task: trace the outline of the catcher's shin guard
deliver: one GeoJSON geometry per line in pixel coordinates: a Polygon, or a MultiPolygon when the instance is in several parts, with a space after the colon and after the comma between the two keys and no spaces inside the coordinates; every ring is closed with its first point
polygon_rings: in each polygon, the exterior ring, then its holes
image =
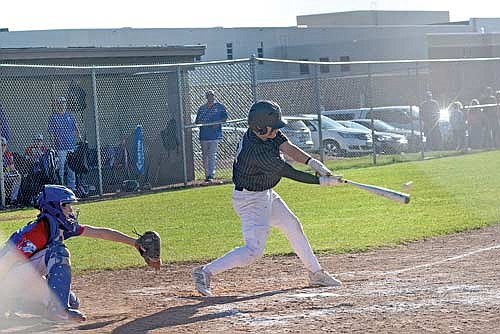
{"type": "Polygon", "coordinates": [[[71,281],[71,273],[70,254],[67,248],[62,243],[58,243],[49,249],[46,255],[47,271],[48,271],[47,278],[47,283],[57,299],[60,308],[65,309],[69,308],[69,301],[71,281]]]}
{"type": "Polygon", "coordinates": [[[70,309],[75,309],[75,310],[79,309],[80,304],[80,300],[79,299],[73,291],[70,291],[69,295],[69,299],[68,304],[70,309]]]}

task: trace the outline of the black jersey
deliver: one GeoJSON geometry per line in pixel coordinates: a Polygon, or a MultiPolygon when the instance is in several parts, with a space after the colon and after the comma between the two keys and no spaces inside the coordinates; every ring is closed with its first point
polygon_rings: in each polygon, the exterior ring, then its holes
{"type": "Polygon", "coordinates": [[[282,176],[282,171],[287,163],[281,158],[280,153],[279,146],[289,140],[278,130],[275,138],[271,139],[263,140],[256,136],[252,130],[248,129],[239,144],[233,166],[233,182],[238,190],[242,188],[252,191],[262,191],[273,188],[280,180],[282,176]]]}

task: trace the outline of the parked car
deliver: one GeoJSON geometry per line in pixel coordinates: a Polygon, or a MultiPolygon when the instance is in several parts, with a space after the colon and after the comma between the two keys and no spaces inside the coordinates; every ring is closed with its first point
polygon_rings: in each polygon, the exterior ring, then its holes
{"type": "MultiPolygon", "coordinates": [[[[359,155],[371,153],[373,144],[371,134],[359,130],[346,128],[325,116],[322,116],[322,127],[323,147],[326,154],[334,156],[359,155]]],[[[318,152],[320,148],[319,135],[319,124],[317,115],[302,115],[294,117],[303,122],[310,131],[314,145],[313,150],[318,152]]]]}
{"type": "Polygon", "coordinates": [[[310,151],[313,149],[314,145],[310,129],[306,125],[302,119],[296,117],[288,116],[284,116],[283,118],[288,124],[280,130],[290,141],[292,143],[305,151],[310,151]]]}
{"type": "MultiPolygon", "coordinates": [[[[421,145],[421,139],[425,144],[426,140],[425,136],[418,131],[414,131],[406,129],[396,128],[389,124],[381,120],[373,119],[373,128],[375,131],[386,132],[394,133],[403,135],[407,138],[408,142],[408,151],[416,151],[420,149],[421,145]]],[[[353,119],[352,121],[362,125],[370,129],[372,128],[372,119],[353,119]]]]}
{"type": "Polygon", "coordinates": [[[324,111],[322,114],[336,120],[370,119],[372,118],[381,120],[393,126],[393,127],[411,130],[420,130],[419,117],[419,107],[415,106],[409,107],[411,106],[383,106],[385,107],[362,108],[335,110],[324,111]]]}
{"type": "MultiPolygon", "coordinates": [[[[408,150],[408,142],[407,138],[403,135],[394,133],[377,131],[375,130],[373,133],[373,139],[375,147],[376,152],[379,153],[397,154],[408,150]]],[[[371,129],[360,124],[352,121],[336,121],[340,124],[346,127],[360,130],[372,134],[372,130],[371,129]]]]}

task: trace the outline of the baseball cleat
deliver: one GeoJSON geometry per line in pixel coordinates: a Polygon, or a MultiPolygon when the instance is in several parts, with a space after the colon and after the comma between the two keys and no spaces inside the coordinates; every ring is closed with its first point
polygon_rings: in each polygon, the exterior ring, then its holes
{"type": "Polygon", "coordinates": [[[320,270],[314,273],[310,272],[309,273],[309,280],[310,286],[336,287],[341,287],[342,283],[330,274],[324,270],[320,270]]]}
{"type": "Polygon", "coordinates": [[[50,312],[46,314],[45,319],[50,321],[53,322],[82,322],[87,320],[86,316],[81,312],[75,309],[71,309],[69,308],[67,309],[63,309],[59,311],[55,312],[50,312]]]}
{"type": "Polygon", "coordinates": [[[205,271],[204,271],[202,266],[193,269],[192,274],[192,278],[195,284],[195,286],[197,290],[201,295],[206,296],[212,296],[212,294],[210,290],[210,274],[205,271]]]}

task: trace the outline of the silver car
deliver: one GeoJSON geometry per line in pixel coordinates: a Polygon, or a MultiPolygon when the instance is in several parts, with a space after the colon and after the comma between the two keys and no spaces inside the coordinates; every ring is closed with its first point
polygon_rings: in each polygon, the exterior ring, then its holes
{"type": "MultiPolygon", "coordinates": [[[[375,149],[377,153],[397,154],[408,150],[408,142],[407,138],[403,135],[394,133],[378,131],[373,131],[375,149]]],[[[371,134],[372,130],[358,123],[351,121],[336,121],[347,128],[352,128],[361,130],[371,134]]]]}
{"type": "Polygon", "coordinates": [[[314,145],[310,129],[306,125],[301,119],[293,116],[284,116],[283,118],[287,124],[286,126],[279,130],[295,145],[305,151],[310,151],[313,149],[314,145]]]}
{"type": "MultiPolygon", "coordinates": [[[[426,137],[418,131],[413,131],[405,129],[400,128],[396,128],[385,122],[377,119],[373,120],[373,129],[377,131],[385,132],[389,132],[404,135],[408,140],[408,151],[413,152],[418,151],[421,147],[421,142],[424,143],[426,142],[426,137]]],[[[353,119],[352,121],[360,124],[371,129],[372,127],[372,123],[371,119],[353,119]]]]}
{"type": "MultiPolygon", "coordinates": [[[[322,126],[322,146],[326,154],[334,156],[360,155],[371,153],[373,144],[370,132],[368,133],[354,129],[348,129],[336,122],[325,116],[322,116],[321,120],[322,126]]],[[[297,116],[309,129],[311,133],[315,151],[319,151],[320,147],[319,134],[319,127],[318,116],[314,114],[297,116]]]]}

